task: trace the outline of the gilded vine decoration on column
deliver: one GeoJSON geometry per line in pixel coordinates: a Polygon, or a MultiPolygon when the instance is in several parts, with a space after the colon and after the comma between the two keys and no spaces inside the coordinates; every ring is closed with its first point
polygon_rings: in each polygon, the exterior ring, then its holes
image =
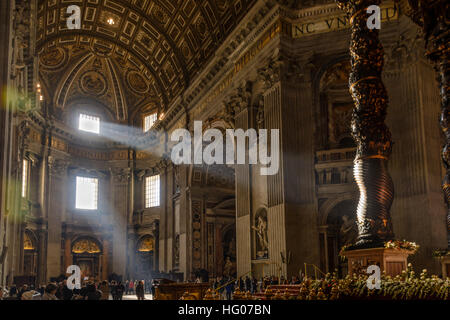
{"type": "Polygon", "coordinates": [[[360,197],[357,210],[358,228],[359,235],[355,248],[374,247],[383,246],[383,242],[394,238],[393,234],[390,211],[394,195],[394,189],[392,180],[387,170],[387,163],[392,149],[391,134],[385,122],[388,100],[387,93],[381,78],[384,61],[384,52],[377,29],[368,29],[367,24],[368,17],[367,8],[372,5],[380,5],[381,0],[337,0],[338,6],[349,14],[351,26],[351,38],[350,51],[352,68],[349,81],[349,89],[355,103],[351,123],[352,135],[357,145],[356,157],[354,161],[354,176],[360,191],[360,197]]]}

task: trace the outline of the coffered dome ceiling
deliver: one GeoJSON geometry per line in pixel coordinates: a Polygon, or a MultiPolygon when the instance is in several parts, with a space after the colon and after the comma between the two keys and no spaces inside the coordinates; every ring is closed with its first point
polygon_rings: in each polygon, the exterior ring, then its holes
{"type": "Polygon", "coordinates": [[[45,98],[56,114],[62,113],[65,108],[78,99],[93,99],[104,105],[117,120],[125,122],[147,108],[158,108],[163,110],[186,88],[190,81],[206,64],[223,41],[256,0],[40,0],[38,11],[38,28],[37,43],[40,62],[40,76],[44,91],[45,98]],[[82,13],[82,23],[80,31],[67,29],[67,7],[71,5],[79,5],[82,13]],[[114,24],[109,24],[108,19],[113,19],[114,24]]]}

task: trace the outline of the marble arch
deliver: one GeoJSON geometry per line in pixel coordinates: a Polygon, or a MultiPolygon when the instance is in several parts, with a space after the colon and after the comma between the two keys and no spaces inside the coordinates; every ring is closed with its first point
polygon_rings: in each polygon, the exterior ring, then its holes
{"type": "Polygon", "coordinates": [[[319,212],[319,222],[320,222],[319,226],[328,224],[327,223],[328,216],[335,206],[344,201],[349,200],[354,200],[355,198],[355,194],[347,193],[348,194],[343,194],[336,197],[330,198],[325,201],[320,207],[319,212]]]}

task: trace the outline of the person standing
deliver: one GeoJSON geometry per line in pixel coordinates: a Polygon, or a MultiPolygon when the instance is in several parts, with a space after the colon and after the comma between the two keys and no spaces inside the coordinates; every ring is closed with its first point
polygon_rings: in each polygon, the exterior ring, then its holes
{"type": "Polygon", "coordinates": [[[73,295],[73,291],[68,288],[67,284],[67,280],[64,280],[63,284],[62,293],[62,299],[65,300],[72,300],[73,295]]]}
{"type": "Polygon", "coordinates": [[[129,289],[129,282],[127,279],[124,284],[125,290],[125,295],[128,295],[129,289]]]}
{"type": "Polygon", "coordinates": [[[13,284],[9,291],[9,297],[15,297],[17,294],[17,287],[13,284]]]}
{"type": "Polygon", "coordinates": [[[105,279],[99,286],[99,290],[102,292],[101,299],[102,300],[109,300],[110,288],[108,283],[105,279]]]}
{"type": "Polygon", "coordinates": [[[112,296],[113,301],[114,300],[118,300],[117,297],[117,284],[115,280],[113,280],[112,282],[111,280],[110,288],[110,292],[112,296]]]}
{"type": "Polygon", "coordinates": [[[58,289],[57,285],[53,284],[54,283],[50,283],[46,286],[44,294],[41,299],[42,300],[57,300],[59,299],[55,295],[58,289]]]}
{"type": "Polygon", "coordinates": [[[155,299],[156,289],[157,282],[154,280],[152,280],[151,291],[152,299],[155,299]]]}
{"type": "Polygon", "coordinates": [[[232,283],[229,278],[229,281],[225,288],[226,292],[226,298],[227,300],[231,300],[233,287],[233,283],[232,283]]]}
{"type": "Polygon", "coordinates": [[[102,291],[98,290],[96,287],[95,283],[91,282],[87,284],[85,294],[86,294],[85,299],[88,300],[100,300],[102,296],[102,291]]]}
{"type": "Polygon", "coordinates": [[[139,301],[140,300],[145,300],[145,292],[144,285],[143,281],[139,281],[136,287],[136,295],[139,301]]]}
{"type": "Polygon", "coordinates": [[[129,285],[129,294],[133,294],[134,292],[134,281],[132,280],[130,280],[129,285]]]}
{"type": "Polygon", "coordinates": [[[22,296],[22,295],[29,290],[28,287],[28,285],[24,284],[21,289],[20,288],[18,295],[17,293],[17,297],[20,301],[22,296]]]}
{"type": "Polygon", "coordinates": [[[245,278],[245,291],[251,291],[251,283],[252,283],[251,279],[247,276],[245,278]]]}
{"type": "Polygon", "coordinates": [[[116,285],[116,296],[117,300],[122,300],[125,289],[124,285],[120,282],[116,285]]]}

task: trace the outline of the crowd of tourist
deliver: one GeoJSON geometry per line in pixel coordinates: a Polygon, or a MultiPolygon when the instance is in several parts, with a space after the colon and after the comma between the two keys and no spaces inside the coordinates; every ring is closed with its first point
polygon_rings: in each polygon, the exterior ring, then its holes
{"type": "MultiPolygon", "coordinates": [[[[85,281],[80,289],[75,289],[71,290],[67,285],[67,280],[57,283],[51,283],[36,288],[32,285],[15,286],[0,288],[0,300],[4,299],[15,300],[117,300],[122,300],[124,295],[136,295],[138,300],[145,300],[145,294],[150,294],[155,295],[156,281],[144,280],[127,280],[123,283],[119,281],[114,281],[109,282],[105,280],[100,282],[85,281]]],[[[259,279],[246,276],[239,279],[235,279],[230,277],[218,277],[211,282],[212,288],[218,291],[222,299],[227,300],[231,300],[233,291],[238,288],[242,291],[254,293],[263,292],[269,285],[288,284],[301,284],[301,279],[297,277],[293,277],[289,280],[283,277],[267,276],[259,279]]],[[[201,278],[191,279],[191,282],[201,282],[201,278]]]]}
{"type": "Polygon", "coordinates": [[[56,283],[52,282],[46,285],[42,285],[37,288],[33,285],[25,285],[18,287],[14,285],[7,287],[0,287],[0,300],[111,300],[122,300],[124,295],[130,295],[135,294],[138,300],[145,300],[145,294],[154,293],[155,289],[155,284],[147,280],[136,281],[128,280],[123,283],[119,281],[114,281],[109,282],[105,280],[100,282],[89,281],[85,281],[82,285],[80,289],[76,289],[71,290],[67,285],[67,279],[62,282],[56,283]]]}
{"type": "Polygon", "coordinates": [[[300,277],[292,277],[290,280],[286,279],[282,276],[279,278],[275,276],[267,276],[259,279],[252,277],[246,276],[235,280],[229,277],[217,277],[213,284],[213,289],[217,290],[221,296],[225,300],[231,300],[232,294],[237,287],[241,291],[250,292],[253,294],[260,292],[264,292],[269,285],[298,284],[302,283],[300,277]]]}

